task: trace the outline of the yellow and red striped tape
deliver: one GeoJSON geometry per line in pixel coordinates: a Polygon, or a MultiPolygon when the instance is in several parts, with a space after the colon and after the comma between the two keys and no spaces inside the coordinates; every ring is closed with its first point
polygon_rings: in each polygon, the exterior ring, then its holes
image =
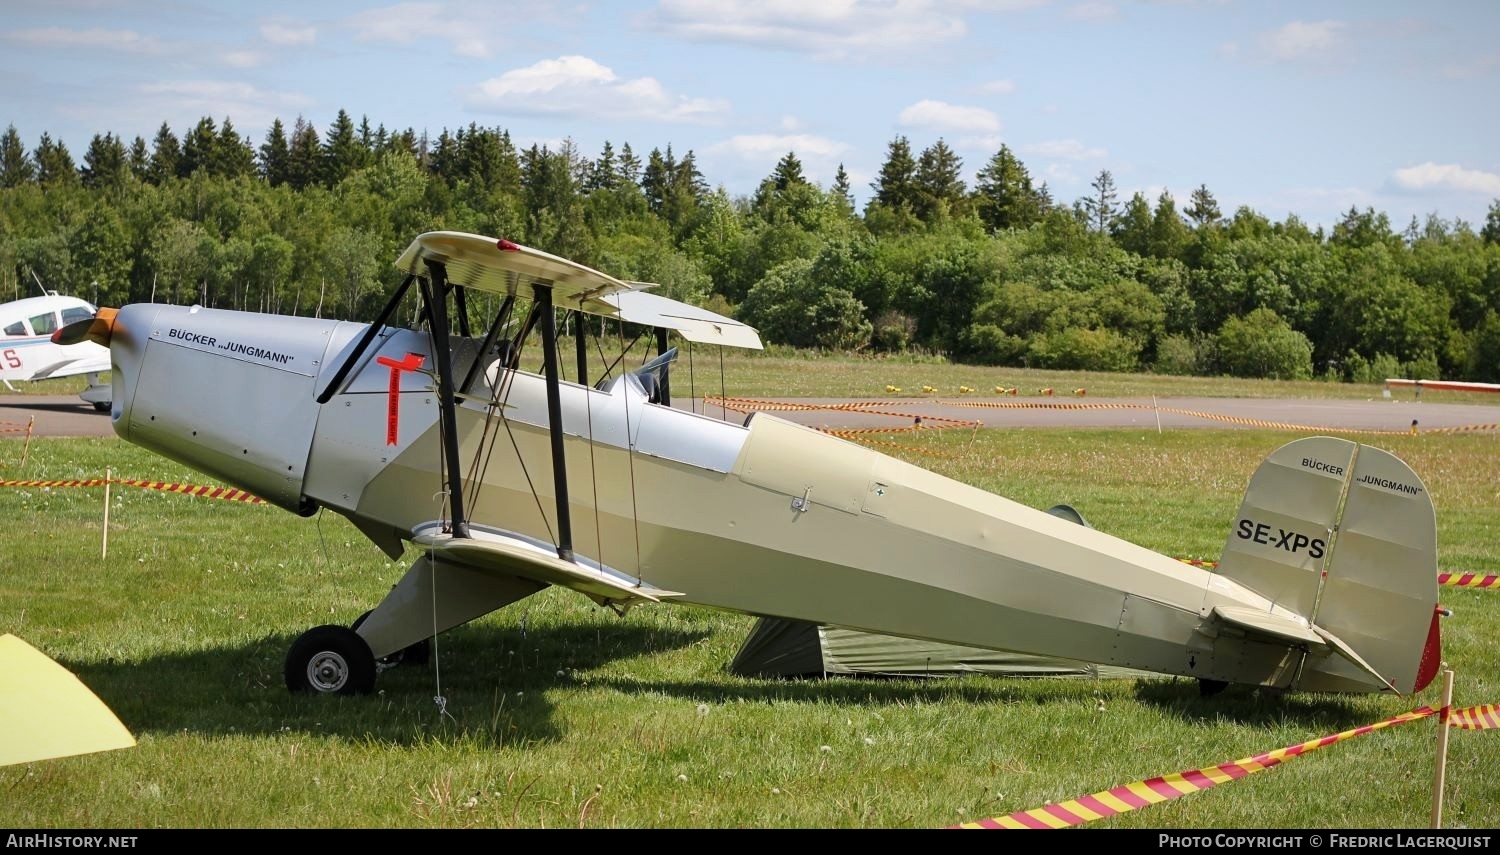
{"type": "Polygon", "coordinates": [[[1076,826],[1188,795],[1268,769],[1314,750],[1394,726],[1439,716],[1452,728],[1477,730],[1500,729],[1500,705],[1486,705],[1444,712],[1427,706],[1371,724],[1231,762],[1144,780],[1043,807],[956,825],[949,828],[981,828],[1044,829],[1076,826]]]}
{"type": "Polygon", "coordinates": [[[1490,704],[1450,711],[1447,720],[1449,726],[1456,729],[1475,730],[1500,729],[1500,705],[1490,704]]]}
{"type": "Polygon", "coordinates": [[[1439,586],[1478,588],[1493,588],[1500,589],[1500,575],[1494,574],[1462,573],[1439,573],[1438,582],[1439,586]]]}
{"type": "MultiPolygon", "coordinates": [[[[1500,574],[1484,574],[1469,572],[1439,572],[1437,579],[1438,586],[1476,588],[1491,588],[1500,589],[1500,574]]],[[[1212,569],[1218,567],[1219,562],[1178,557],[1176,560],[1200,568],[1212,569]]]]}
{"type": "Polygon", "coordinates": [[[0,487],[64,488],[69,487],[99,487],[109,483],[167,492],[171,492],[206,498],[254,504],[264,504],[265,500],[246,491],[230,488],[177,483],[127,479],[74,479],[70,480],[0,480],[0,487]]]}

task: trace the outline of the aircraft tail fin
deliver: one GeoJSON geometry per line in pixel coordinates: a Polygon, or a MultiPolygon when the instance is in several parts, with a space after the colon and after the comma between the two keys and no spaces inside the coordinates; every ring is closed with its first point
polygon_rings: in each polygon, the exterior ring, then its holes
{"type": "Polygon", "coordinates": [[[1436,621],[1437,588],[1435,512],[1424,484],[1406,464],[1384,450],[1333,437],[1312,437],[1291,442],[1271,454],[1255,472],[1227,540],[1217,571],[1304,618],[1310,630],[1338,642],[1331,645],[1341,656],[1304,671],[1298,688],[1317,692],[1367,689],[1373,675],[1389,688],[1405,693],[1422,689],[1435,674],[1441,650],[1436,621]]]}

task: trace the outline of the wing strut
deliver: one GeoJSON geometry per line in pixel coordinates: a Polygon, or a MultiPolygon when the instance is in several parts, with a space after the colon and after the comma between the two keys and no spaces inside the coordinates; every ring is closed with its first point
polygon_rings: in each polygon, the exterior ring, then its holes
{"type": "Polygon", "coordinates": [[[551,287],[535,283],[534,290],[536,313],[542,329],[546,389],[557,519],[557,551],[560,559],[570,562],[574,560],[571,535],[571,526],[559,384],[556,320],[551,287]]]}
{"type": "Polygon", "coordinates": [[[575,352],[577,371],[577,382],[583,386],[588,387],[588,357],[586,335],[587,318],[582,311],[574,312],[575,352]]]}
{"type": "Polygon", "coordinates": [[[350,354],[338,368],[328,384],[316,399],[318,404],[326,404],[342,385],[374,339],[386,325],[396,310],[415,277],[409,274],[392,296],[377,318],[367,328],[350,354]]]}
{"type": "Polygon", "coordinates": [[[446,268],[443,263],[429,259],[425,261],[430,276],[420,281],[421,295],[426,306],[432,332],[441,415],[443,448],[448,475],[453,538],[469,538],[462,486],[462,468],[459,455],[454,385],[451,369],[451,355],[446,300],[446,268]]]}
{"type": "MultiPolygon", "coordinates": [[[[670,388],[670,372],[664,369],[659,376],[659,394],[661,403],[670,408],[672,402],[670,388]]],[[[669,349],[669,328],[659,326],[655,328],[655,333],[658,355],[665,355],[669,349]]]]}

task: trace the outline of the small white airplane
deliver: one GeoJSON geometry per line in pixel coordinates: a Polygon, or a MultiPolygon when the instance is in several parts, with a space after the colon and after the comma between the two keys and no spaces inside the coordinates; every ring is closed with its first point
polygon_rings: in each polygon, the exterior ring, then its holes
{"type": "Polygon", "coordinates": [[[32,381],[86,374],[89,386],[79,396],[100,411],[110,410],[110,386],[100,382],[99,374],[110,369],[109,349],[90,341],[61,345],[50,340],[53,333],[67,324],[93,319],[98,312],[86,301],[52,292],[46,296],[26,298],[0,305],[0,382],[13,391],[12,381],[32,381]]]}
{"type": "Polygon", "coordinates": [[[67,326],[53,337],[63,343],[91,340],[111,348],[114,428],[119,436],[308,516],[322,506],[343,515],[393,559],[412,544],[419,556],[383,600],[353,624],[313,627],[292,643],[283,671],[290,690],[315,693],[369,693],[380,669],[425,658],[428,638],[557,584],[621,612],[640,603],[680,602],[945,643],[1058,657],[1196,678],[1206,693],[1236,683],[1304,691],[1409,693],[1427,686],[1439,664],[1435,513],[1425,486],[1409,467],[1385,451],[1331,436],[1296,440],[1270,455],[1254,476],[1213,573],[764,412],[736,424],[671,407],[667,383],[674,353],[659,330],[656,358],[640,368],[589,386],[587,356],[605,345],[596,320],[577,324],[577,371],[565,381],[557,332],[558,310],[673,330],[690,341],[758,347],[754,331],[730,319],[644,293],[640,286],[509,241],[449,231],[419,235],[395,263],[407,278],[371,325],[165,305],[133,305],[67,326]],[[486,292],[500,302],[483,336],[470,334],[468,306],[486,292]],[[412,285],[420,295],[420,328],[395,326],[412,285]],[[541,371],[521,368],[522,346],[535,330],[541,337],[541,371]]]}

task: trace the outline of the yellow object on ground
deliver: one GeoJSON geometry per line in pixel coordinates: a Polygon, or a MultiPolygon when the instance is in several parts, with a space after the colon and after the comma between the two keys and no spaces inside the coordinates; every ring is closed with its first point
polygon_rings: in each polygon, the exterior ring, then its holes
{"type": "Polygon", "coordinates": [[[0,766],[131,747],[135,745],[134,738],[108,707],[73,674],[14,635],[0,635],[0,766]]]}

